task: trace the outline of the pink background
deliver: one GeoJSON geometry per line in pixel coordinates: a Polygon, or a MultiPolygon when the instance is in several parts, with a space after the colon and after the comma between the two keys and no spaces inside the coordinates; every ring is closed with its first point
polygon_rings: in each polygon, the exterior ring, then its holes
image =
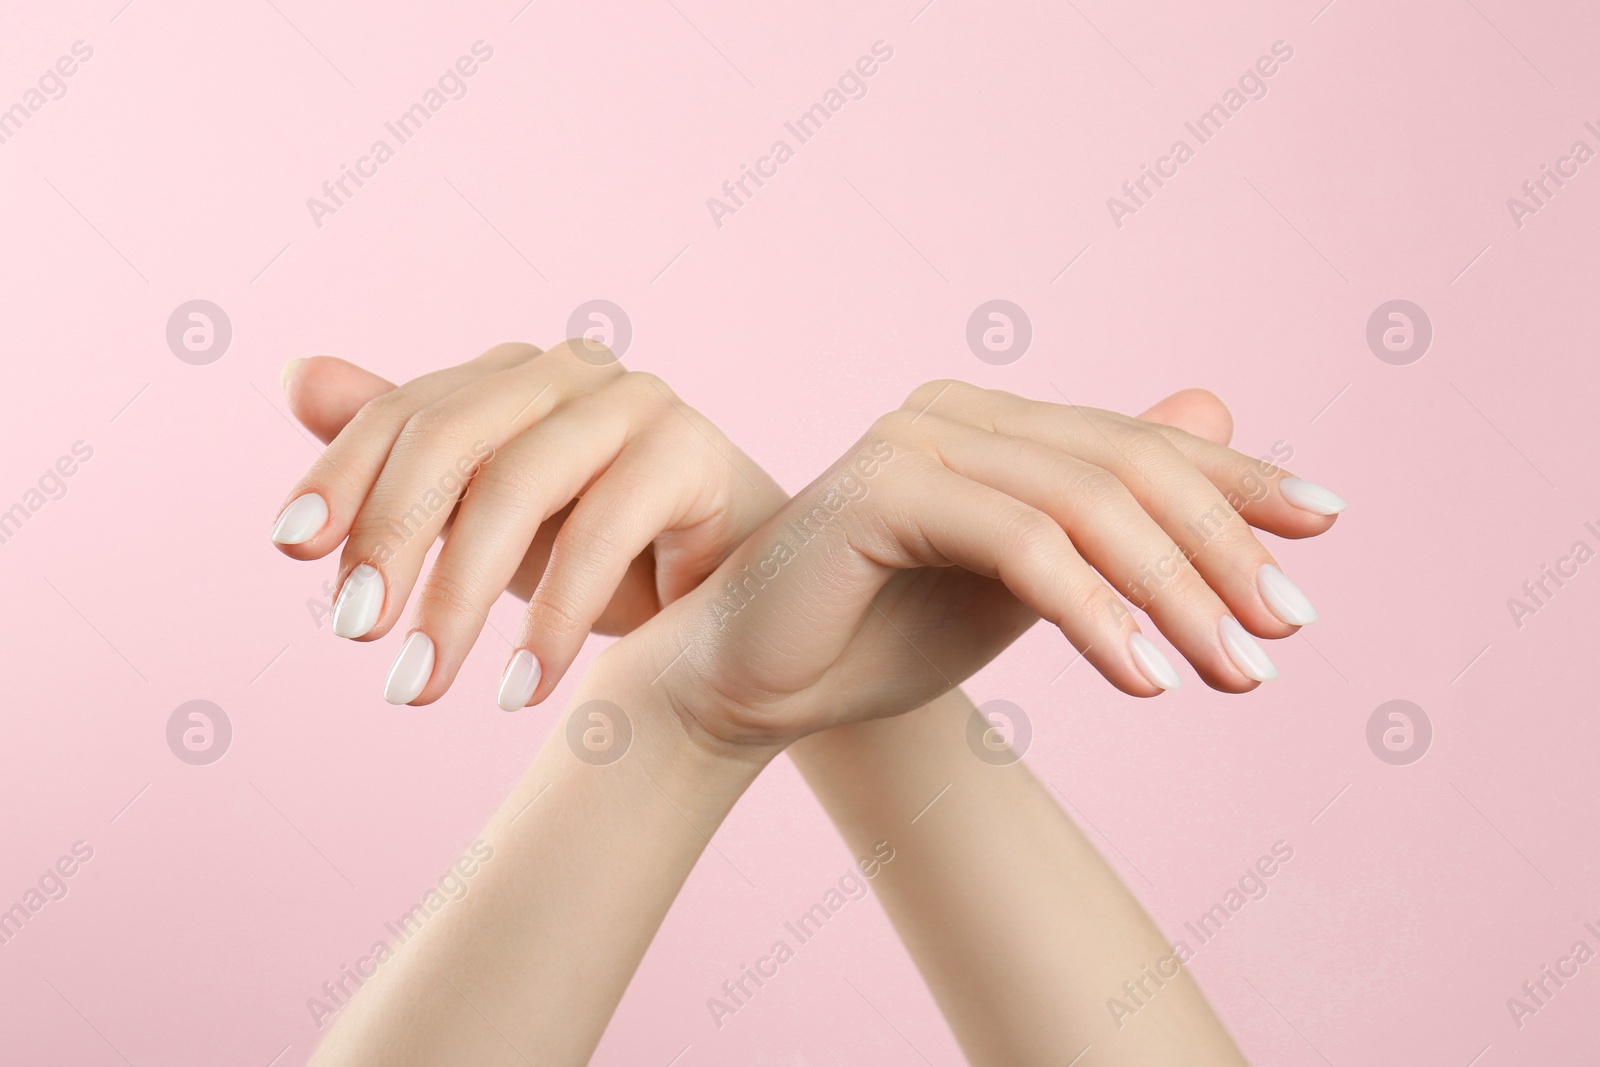
{"type": "MultiPolygon", "coordinates": [[[[1293,447],[1292,467],[1352,502],[1330,538],[1272,546],[1324,616],[1307,634],[1272,647],[1284,679],[1239,699],[1194,685],[1154,703],[1112,692],[1040,627],[970,685],[973,698],[1015,700],[1033,719],[1032,767],[1061,792],[1172,937],[1280,838],[1296,856],[1194,961],[1206,989],[1255,1063],[1562,1065],[1600,1054],[1600,962],[1592,962],[1519,1030],[1505,1001],[1600,922],[1594,667],[1600,562],[1590,563],[1519,629],[1505,602],[1600,522],[1594,411],[1599,161],[1518,228],[1505,201],[1600,122],[1595,10],[1577,0],[1293,0],[1188,4],[899,2],[742,5],[696,1],[316,5],[303,0],[8,3],[0,36],[0,108],[14,103],[79,39],[94,55],[0,151],[6,400],[0,509],[18,501],[80,439],[94,455],[0,550],[6,742],[0,750],[0,908],[15,902],[78,839],[94,856],[0,953],[1,1060],[19,1064],[300,1064],[318,1038],[305,1000],[361,954],[468,843],[546,735],[556,707],[507,717],[492,702],[506,647],[488,634],[445,701],[398,711],[379,698],[398,635],[367,646],[338,641],[307,610],[334,565],[290,563],[267,542],[271,518],[315,448],[288,419],[277,376],[291,356],[338,353],[399,381],[511,338],[552,344],[582,300],[615,300],[634,323],[629,365],[658,372],[794,489],[922,380],[948,375],[1037,397],[1134,410],[1183,385],[1212,387],[1232,405],[1241,450],[1293,447]],[[704,203],[880,39],[895,58],[739,212],[715,227],[704,203]],[[1114,226],[1105,201],[1281,39],[1294,59],[1136,215],[1114,226]],[[480,39],[494,57],[339,213],[315,226],[304,203],[480,39]],[[1395,697],[1417,702],[1433,721],[1432,749],[1409,767],[1381,763],[1364,740],[1371,711],[1395,697]],[[180,763],[164,740],[168,715],[190,699],[214,700],[233,722],[232,748],[210,767],[180,763]],[[1036,336],[1014,365],[980,363],[963,339],[972,308],[1000,296],[1026,309],[1036,336]],[[1436,333],[1421,361],[1393,367],[1367,349],[1367,316],[1394,297],[1422,305],[1436,333]],[[235,337],[220,361],[193,367],[167,349],[167,316],[194,297],[225,308],[235,337]]],[[[595,1061],[602,1064],[957,1064],[957,1048],[875,901],[854,904],[720,1032],[704,1001],[845,870],[850,858],[789,764],[760,779],[717,839],[699,866],[629,992],[595,1061]]],[[[519,607],[507,599],[493,617],[509,633],[519,607]]]]}

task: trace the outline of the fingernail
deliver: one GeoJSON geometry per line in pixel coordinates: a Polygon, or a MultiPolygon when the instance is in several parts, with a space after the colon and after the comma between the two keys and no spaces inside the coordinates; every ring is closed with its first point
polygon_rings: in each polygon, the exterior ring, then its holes
{"type": "Polygon", "coordinates": [[[1220,637],[1230,658],[1239,670],[1251,679],[1262,682],[1270,681],[1279,678],[1279,672],[1265,652],[1252,636],[1246,632],[1233,616],[1223,616],[1219,624],[1220,637]]]}
{"type": "Polygon", "coordinates": [[[299,365],[306,361],[304,358],[295,358],[286,363],[282,369],[280,375],[280,386],[286,389],[291,378],[299,365]]]}
{"type": "Polygon", "coordinates": [[[1314,607],[1304,593],[1275,566],[1268,564],[1259,567],[1257,581],[1259,592],[1274,614],[1286,623],[1297,626],[1304,625],[1317,621],[1318,615],[1314,607]]]}
{"type": "Polygon", "coordinates": [[[520,649],[512,657],[503,674],[497,698],[499,708],[512,713],[525,707],[536,689],[542,674],[538,661],[528,649],[520,649]]]}
{"type": "Polygon", "coordinates": [[[323,497],[316,493],[306,493],[294,499],[281,513],[270,536],[274,542],[281,545],[296,545],[306,542],[316,535],[326,523],[329,515],[328,505],[323,497]]]}
{"type": "Polygon", "coordinates": [[[401,705],[408,704],[419,695],[431,677],[435,659],[434,644],[426,634],[420,631],[415,631],[409,635],[392,667],[385,684],[384,699],[391,704],[401,705]]]}
{"type": "Polygon", "coordinates": [[[384,583],[381,575],[372,565],[360,564],[350,573],[341,589],[333,610],[333,631],[336,636],[347,638],[357,638],[369,632],[376,623],[384,601],[384,583]]]}
{"type": "Polygon", "coordinates": [[[1174,690],[1181,687],[1181,679],[1172,664],[1156,646],[1141,633],[1136,632],[1130,636],[1128,643],[1129,649],[1140,671],[1150,683],[1164,690],[1174,690]]]}
{"type": "Polygon", "coordinates": [[[1333,515],[1342,512],[1347,506],[1346,502],[1335,493],[1315,483],[1303,479],[1291,477],[1283,479],[1278,483],[1281,494],[1290,504],[1318,515],[1333,515]]]}

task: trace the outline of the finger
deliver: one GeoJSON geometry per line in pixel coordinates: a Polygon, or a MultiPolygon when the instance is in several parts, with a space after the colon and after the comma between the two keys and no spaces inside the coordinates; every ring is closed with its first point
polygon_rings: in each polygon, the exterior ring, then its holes
{"type": "Polygon", "coordinates": [[[345,539],[359,509],[376,483],[394,444],[409,419],[419,410],[478,377],[531,360],[540,351],[528,345],[500,345],[466,363],[429,374],[370,399],[349,420],[287,497],[272,536],[282,552],[296,559],[307,560],[324,557],[345,539]]]}
{"type": "Polygon", "coordinates": [[[479,468],[522,431],[542,420],[569,396],[586,394],[598,383],[623,374],[618,366],[598,367],[582,361],[563,348],[475,379],[410,415],[395,440],[376,481],[354,517],[341,556],[341,581],[360,570],[361,578],[346,604],[342,587],[333,610],[333,633],[346,638],[370,640],[383,636],[398,621],[431,546],[453,514],[455,504],[479,468]]]}
{"type": "Polygon", "coordinates": [[[391,382],[346,360],[327,355],[293,360],[284,368],[282,378],[290,410],[301,423],[325,444],[333,440],[366,403],[396,388],[391,382]]]}
{"type": "Polygon", "coordinates": [[[890,531],[921,566],[956,565],[981,575],[999,579],[1026,606],[1058,628],[1088,661],[1118,689],[1135,696],[1151,696],[1180,684],[1175,670],[1142,634],[1132,614],[1081,555],[1058,523],[1051,516],[990,486],[966,478],[939,465],[920,478],[910,499],[880,510],[890,531]]]}
{"type": "Polygon", "coordinates": [[[1204,389],[1188,389],[1172,395],[1140,415],[1140,420],[1184,432],[1168,436],[1220,488],[1250,524],[1289,537],[1307,537],[1323,533],[1333,525],[1333,516],[1344,509],[1344,502],[1329,491],[1288,474],[1268,458],[1245,464],[1240,454],[1230,449],[1208,449],[1202,443],[1225,446],[1230,442],[1233,426],[1231,414],[1220,399],[1204,389]],[[1275,482],[1278,492],[1270,491],[1275,482]]]}
{"type": "MultiPolygon", "coordinates": [[[[1255,461],[1180,431],[1093,409],[1047,404],[982,390],[950,388],[944,417],[1045,444],[1116,474],[1147,513],[1166,531],[1247,632],[1266,637],[1285,637],[1317,616],[1308,599],[1286,576],[1211,475],[1199,469],[1174,442],[1174,434],[1186,440],[1191,451],[1206,451],[1215,463],[1220,455],[1238,458],[1226,460],[1230,471],[1253,470],[1255,461]]],[[[1149,595],[1161,595],[1158,586],[1149,595]]]]}
{"type": "Polygon", "coordinates": [[[1148,515],[1118,476],[1039,443],[978,430],[941,420],[930,428],[938,432],[938,451],[948,467],[957,473],[990,486],[1051,516],[1061,527],[1084,558],[1127,598],[1150,613],[1152,620],[1211,687],[1230,692],[1244,692],[1277,675],[1264,651],[1245,635],[1242,646],[1228,605],[1204,580],[1170,536],[1148,515]]]}
{"type": "MultiPolygon", "coordinates": [[[[1287,578],[1230,497],[1175,444],[1170,435],[1183,433],[1131,420],[1101,419],[1098,413],[1079,409],[1079,413],[1095,424],[1095,432],[1080,435],[1072,450],[1074,454],[1115,474],[1142,507],[1176,543],[1195,570],[1229,607],[1235,620],[1249,633],[1271,638],[1285,637],[1318,617],[1308,598],[1287,578]]],[[[1269,661],[1253,661],[1254,650],[1243,644],[1226,619],[1221,624],[1240,669],[1264,681],[1277,676],[1269,661]]],[[[1152,571],[1140,587],[1146,602],[1169,594],[1181,595],[1181,587],[1152,571]]],[[[1195,447],[1226,453],[1232,451],[1189,437],[1195,447]]]]}
{"type": "Polygon", "coordinates": [[[540,668],[537,687],[525,692],[525,680],[509,671],[497,699],[508,712],[542,700],[558,685],[632,564],[663,531],[677,529],[696,520],[692,481],[699,476],[678,449],[652,447],[646,436],[624,451],[599,480],[585,493],[558,534],[542,581],[529,604],[518,646],[532,655],[540,668]]]}
{"type": "MultiPolygon", "coordinates": [[[[543,700],[557,686],[590,633],[605,614],[630,568],[648,563],[644,551],[665,533],[693,530],[723,509],[721,464],[728,462],[694,421],[702,418],[687,408],[654,375],[634,373],[605,391],[573,404],[568,414],[575,426],[592,422],[607,426],[604,434],[620,436],[602,472],[598,471],[558,533],[540,583],[529,602],[517,648],[503,676],[497,700],[508,712],[543,700]]],[[[714,569],[725,553],[702,550],[699,578],[714,569]]],[[[679,545],[679,562],[685,565],[696,544],[679,545]]],[[[720,544],[728,538],[720,528],[709,539],[720,544]]],[[[663,591],[652,581],[658,599],[650,614],[663,602],[663,591]]]]}
{"type": "MultiPolygon", "coordinates": [[[[478,472],[460,506],[452,528],[418,596],[410,626],[413,635],[423,634],[432,652],[413,651],[414,658],[428,657],[429,674],[401,670],[407,684],[386,685],[386,698],[395,703],[429,704],[447,691],[486,621],[488,611],[526,561],[529,545],[550,536],[542,526],[559,513],[613,462],[628,440],[631,415],[622,405],[593,402],[588,397],[562,408],[500,449],[493,462],[478,472]]],[[[513,656],[521,676],[538,682],[539,660],[513,656]]]]}
{"type": "Polygon", "coordinates": [[[1294,453],[1283,441],[1276,442],[1269,456],[1254,459],[1226,446],[1232,422],[1221,401],[1203,390],[1187,390],[1166,399],[1137,419],[1113,412],[1083,409],[1092,419],[1114,421],[1134,433],[1154,427],[1211,480],[1250,525],[1293,539],[1321,534],[1333,525],[1333,517],[1345,508],[1344,501],[1326,489],[1295,477],[1278,465],[1294,453]]]}
{"type": "MultiPolygon", "coordinates": [[[[1272,459],[1254,459],[1181,429],[1092,408],[1035,401],[954,381],[934,381],[917,388],[902,407],[906,410],[927,411],[973,425],[1036,440],[1080,454],[1071,442],[1080,442],[1086,447],[1105,447],[1111,439],[1144,436],[1152,429],[1166,438],[1198,467],[1251,525],[1285,537],[1298,538],[1318,535],[1332,526],[1331,516],[1344,509],[1344,502],[1328,490],[1289,474],[1272,459]],[[1109,425],[1122,427],[1121,434],[1110,431],[1109,425]]],[[[1173,410],[1195,414],[1193,390],[1175,395],[1173,410]]],[[[1208,423],[1218,423],[1215,412],[1205,417],[1208,423]]]]}
{"type": "MultiPolygon", "coordinates": [[[[1330,529],[1347,504],[1326,488],[1293,475],[1272,458],[1253,458],[1175,427],[1156,427],[1197,469],[1204,473],[1249,524],[1287,538],[1302,538],[1320,535],[1330,529]]],[[[1285,461],[1293,451],[1280,441],[1274,447],[1274,454],[1282,452],[1285,461]]]]}
{"type": "Polygon", "coordinates": [[[1214,394],[1204,389],[1190,388],[1172,394],[1138,416],[1140,420],[1164,425],[1185,431],[1199,438],[1221,445],[1227,445],[1231,438],[1233,430],[1232,416],[1225,404],[1214,394]]]}

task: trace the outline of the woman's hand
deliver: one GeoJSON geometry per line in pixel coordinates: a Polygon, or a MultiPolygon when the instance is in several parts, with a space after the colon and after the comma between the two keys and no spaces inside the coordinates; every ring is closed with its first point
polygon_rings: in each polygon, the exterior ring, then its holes
{"type": "Polygon", "coordinates": [[[1316,617],[1308,599],[1283,576],[1251,526],[1289,537],[1315,536],[1330,528],[1344,501],[1279,469],[1177,429],[1103,411],[1032,401],[955,382],[932,382],[914,392],[903,407],[879,419],[855,447],[755,533],[701,586],[665,610],[660,620],[610,650],[655,674],[688,727],[716,743],[779,745],[832,725],[907,711],[958,685],[1042,616],[1056,626],[1096,669],[1127,694],[1151,696],[1180,684],[1176,669],[1142,632],[1127,603],[1140,607],[1211,687],[1241,693],[1278,674],[1254,636],[1280,639],[1316,617]]]}
{"type": "Polygon", "coordinates": [[[399,387],[343,361],[321,356],[286,367],[285,382],[295,414],[330,445],[289,495],[271,536],[284,552],[301,561],[321,558],[343,544],[333,616],[334,633],[360,641],[380,638],[398,622],[435,538],[449,534],[416,600],[408,635],[384,690],[390,703],[429,704],[447,691],[496,598],[508,588],[530,603],[499,691],[500,706],[513,711],[551,692],[592,630],[625,634],[703,580],[786,496],[766,474],[654,375],[625,371],[608,352],[580,339],[543,352],[529,345],[501,344],[468,363],[424,376],[399,387]]]}

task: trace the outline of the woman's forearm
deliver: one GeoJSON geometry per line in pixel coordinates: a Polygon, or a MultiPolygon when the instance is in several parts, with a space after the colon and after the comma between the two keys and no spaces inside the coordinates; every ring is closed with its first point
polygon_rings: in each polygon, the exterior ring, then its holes
{"type": "Polygon", "coordinates": [[[882,903],[975,1067],[1066,1064],[1092,1045],[1080,1067],[1142,1064],[1237,1065],[1245,1062],[1186,969],[1179,971],[1170,946],[1137,901],[1043,785],[1021,762],[1000,767],[976,758],[965,740],[974,705],[957,689],[911,714],[834,728],[792,744],[791,756],[849,844],[857,853],[887,839],[897,855],[875,881],[882,903]],[[1114,997],[1126,1001],[1123,982],[1143,982],[1145,1003],[1134,1018],[1115,1019],[1108,1006],[1114,997]]]}
{"type": "Polygon", "coordinates": [[[500,1064],[549,1066],[587,1063],[648,944],[712,833],[765,763],[765,757],[717,757],[689,739],[670,709],[656,706],[648,674],[632,670],[609,652],[599,658],[529,769],[481,835],[493,857],[473,875],[467,895],[446,905],[361,987],[313,1059],[316,1065],[500,1064]]]}

